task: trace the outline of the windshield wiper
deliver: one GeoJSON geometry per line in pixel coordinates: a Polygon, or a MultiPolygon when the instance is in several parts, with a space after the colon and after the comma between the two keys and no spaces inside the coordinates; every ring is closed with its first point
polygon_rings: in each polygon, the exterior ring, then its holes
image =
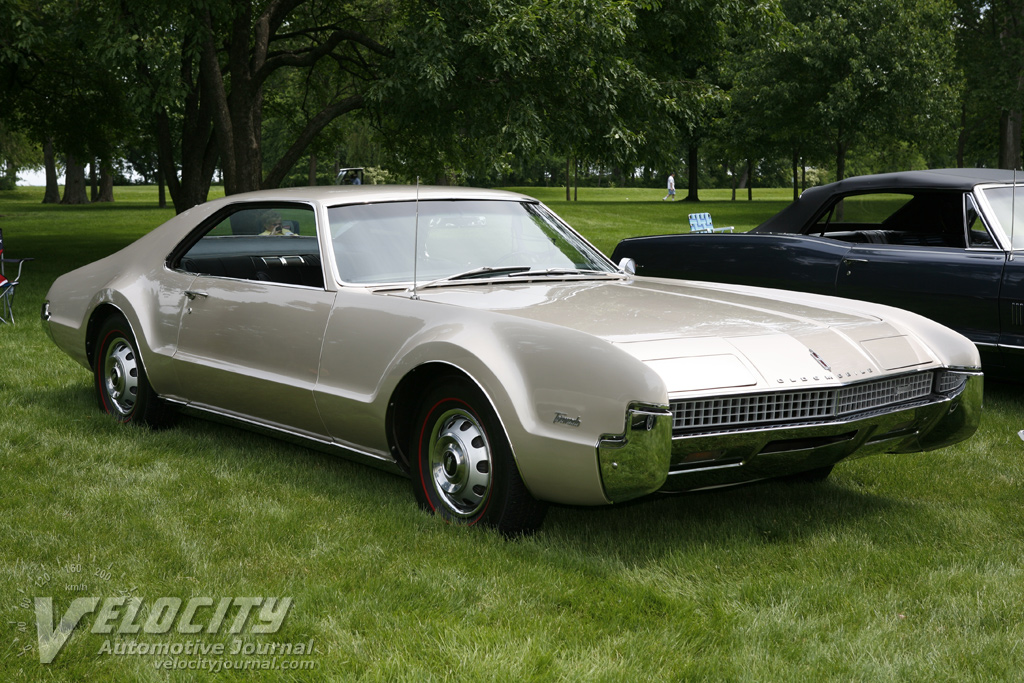
{"type": "MultiPolygon", "coordinates": [[[[514,274],[530,270],[530,266],[512,266],[494,267],[486,266],[472,269],[416,285],[416,289],[426,288],[454,281],[514,274]]],[[[410,287],[409,292],[414,288],[410,287]]]]}
{"type": "Polygon", "coordinates": [[[509,276],[551,276],[574,275],[616,275],[616,273],[605,271],[591,269],[569,268],[548,268],[546,269],[537,269],[522,271],[514,273],[509,276]]]}
{"type": "MultiPolygon", "coordinates": [[[[529,266],[502,266],[498,267],[486,266],[476,268],[416,285],[416,289],[428,288],[445,284],[450,282],[481,278],[502,276],[511,278],[532,277],[570,276],[574,275],[591,276],[595,275],[606,276],[621,276],[620,273],[590,269],[562,268],[535,269],[529,266]]],[[[413,291],[412,286],[406,291],[413,291]]]]}

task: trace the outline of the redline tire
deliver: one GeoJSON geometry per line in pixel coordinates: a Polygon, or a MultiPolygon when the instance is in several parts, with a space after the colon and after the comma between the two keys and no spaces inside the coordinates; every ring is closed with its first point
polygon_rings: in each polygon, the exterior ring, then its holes
{"type": "Polygon", "coordinates": [[[100,409],[111,415],[119,422],[129,424],[144,424],[155,427],[161,427],[168,424],[173,414],[172,409],[160,400],[149,384],[135,338],[126,319],[120,315],[112,315],[104,321],[96,335],[96,352],[94,364],[94,382],[100,409]]]}
{"type": "Polygon", "coordinates": [[[414,491],[421,507],[455,523],[493,526],[506,535],[529,534],[539,529],[548,506],[533,498],[522,481],[505,434],[487,399],[477,387],[463,379],[451,379],[429,392],[421,404],[415,425],[412,476],[414,491]]]}

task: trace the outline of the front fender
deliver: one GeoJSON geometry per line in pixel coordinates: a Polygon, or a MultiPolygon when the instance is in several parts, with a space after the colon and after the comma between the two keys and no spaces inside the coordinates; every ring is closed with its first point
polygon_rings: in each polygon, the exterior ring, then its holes
{"type": "Polygon", "coordinates": [[[437,303],[393,297],[382,307],[378,296],[351,296],[332,315],[323,353],[317,400],[332,436],[352,445],[361,444],[383,454],[388,451],[384,418],[396,387],[412,370],[429,364],[444,363],[478,383],[503,423],[526,486],[539,499],[575,504],[607,504],[596,452],[602,436],[623,433],[627,407],[633,403],[667,405],[667,391],[661,378],[640,361],[598,337],[556,325],[479,310],[468,310],[437,303]]]}

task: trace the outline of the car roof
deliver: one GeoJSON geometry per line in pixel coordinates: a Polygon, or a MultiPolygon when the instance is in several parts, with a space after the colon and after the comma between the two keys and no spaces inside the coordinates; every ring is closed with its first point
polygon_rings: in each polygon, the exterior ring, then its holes
{"type": "Polygon", "coordinates": [[[329,206],[350,204],[421,200],[426,201],[445,199],[470,200],[537,201],[527,196],[507,191],[464,187],[400,185],[366,185],[346,186],[327,185],[307,187],[283,188],[230,195],[217,202],[222,203],[269,201],[316,201],[329,206]]]}
{"type": "MultiPolygon", "coordinates": [[[[936,190],[943,191],[969,191],[979,184],[992,183],[1013,183],[1017,177],[1012,170],[972,168],[954,168],[888,173],[853,177],[825,185],[809,188],[803,192],[799,198],[787,207],[755,228],[751,232],[798,233],[821,207],[838,195],[885,190],[908,191],[936,190]]],[[[1023,174],[1020,182],[1024,182],[1023,174]]]]}

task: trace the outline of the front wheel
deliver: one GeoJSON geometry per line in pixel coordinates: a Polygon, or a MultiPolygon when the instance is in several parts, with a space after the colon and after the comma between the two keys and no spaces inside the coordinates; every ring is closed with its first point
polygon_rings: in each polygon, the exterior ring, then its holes
{"type": "Polygon", "coordinates": [[[142,423],[156,427],[165,426],[171,419],[172,409],[160,400],[149,384],[135,338],[127,321],[123,316],[115,315],[106,319],[97,333],[94,378],[98,401],[101,409],[123,423],[142,423]]]}
{"type": "Polygon", "coordinates": [[[505,434],[487,399],[477,387],[465,380],[450,380],[429,393],[421,405],[416,423],[413,477],[414,490],[420,506],[450,521],[470,525],[481,523],[495,527],[507,535],[530,534],[541,525],[548,506],[533,498],[522,481],[505,434]]]}

